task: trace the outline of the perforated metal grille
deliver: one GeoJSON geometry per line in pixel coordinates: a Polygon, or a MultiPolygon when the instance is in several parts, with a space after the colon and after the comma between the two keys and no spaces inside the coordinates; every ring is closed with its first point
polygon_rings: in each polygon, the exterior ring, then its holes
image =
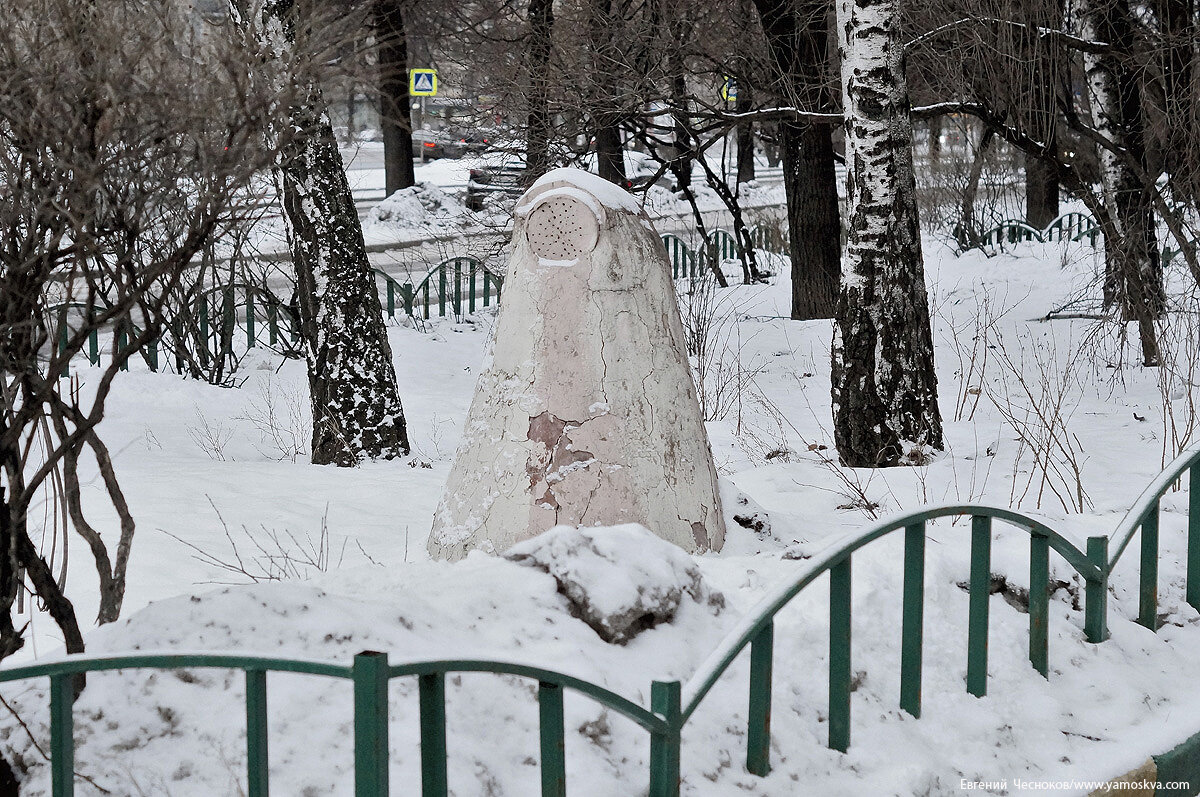
{"type": "Polygon", "coordinates": [[[566,196],[556,196],[541,203],[530,213],[526,227],[526,234],[531,247],[537,256],[544,259],[558,261],[572,261],[594,248],[599,232],[598,222],[592,210],[579,200],[566,196]]]}

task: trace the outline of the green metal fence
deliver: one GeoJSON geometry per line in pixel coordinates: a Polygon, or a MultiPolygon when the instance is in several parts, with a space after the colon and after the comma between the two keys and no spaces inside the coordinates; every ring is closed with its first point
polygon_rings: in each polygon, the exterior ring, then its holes
{"type": "Polygon", "coordinates": [[[1099,226],[1091,216],[1077,211],[1058,216],[1042,231],[1023,221],[1015,219],[1006,219],[983,234],[980,240],[983,246],[1004,248],[1008,245],[1031,241],[1046,242],[1066,240],[1076,242],[1087,241],[1094,249],[1101,234],[1099,226]]]}
{"type": "Polygon", "coordinates": [[[488,268],[478,259],[466,256],[448,259],[429,269],[415,288],[411,282],[401,283],[381,270],[373,269],[374,273],[384,280],[386,295],[386,311],[389,318],[395,318],[400,309],[408,316],[430,318],[436,302],[438,317],[445,317],[448,309],[456,316],[462,316],[499,302],[503,278],[488,268]]]}
{"type": "MultiPolygon", "coordinates": [[[[297,322],[289,308],[265,289],[249,285],[229,285],[206,290],[197,295],[187,313],[169,314],[165,333],[153,337],[135,351],[128,342],[142,335],[143,329],[128,316],[111,323],[112,353],[121,370],[127,371],[133,354],[140,354],[151,371],[159,371],[161,351],[169,352],[189,336],[199,358],[219,358],[240,342],[247,348],[254,348],[263,342],[262,328],[266,328],[266,340],[272,348],[287,339],[294,343],[298,338],[297,322]],[[234,341],[239,331],[242,340],[234,341]]],[[[70,345],[72,312],[82,315],[95,314],[104,308],[77,302],[64,302],[46,308],[57,327],[56,344],[60,356],[70,345]]],[[[89,364],[95,366],[101,364],[100,330],[92,329],[88,333],[86,354],[89,364]]],[[[68,361],[61,375],[68,375],[70,365],[68,361]]],[[[177,369],[184,369],[177,353],[177,369]]]]}
{"type": "MultiPolygon", "coordinates": [[[[152,371],[158,371],[160,349],[171,350],[169,338],[180,340],[191,336],[200,358],[219,358],[236,345],[255,348],[265,342],[273,347],[286,343],[294,344],[299,338],[298,322],[290,308],[268,291],[257,286],[238,284],[207,289],[196,296],[186,315],[177,313],[168,320],[166,333],[150,340],[138,350],[152,371]]],[[[438,316],[446,316],[448,308],[458,317],[499,302],[503,279],[473,257],[457,257],[443,261],[429,270],[415,287],[410,283],[402,283],[379,269],[372,270],[384,283],[388,318],[394,318],[399,311],[429,319],[436,304],[438,316]]],[[[78,302],[64,302],[47,307],[47,311],[56,328],[55,344],[60,354],[69,347],[71,333],[71,313],[93,313],[97,309],[78,302]]],[[[128,342],[143,331],[129,318],[112,325],[113,353],[122,370],[128,370],[128,361],[135,352],[129,349],[128,342]]],[[[102,351],[99,332],[93,329],[88,334],[86,355],[90,365],[99,365],[102,351]]],[[[69,375],[69,361],[61,375],[69,375]]]]}
{"type": "Polygon", "coordinates": [[[928,507],[880,522],[832,543],[744,617],[687,681],[653,681],[648,710],[596,683],[524,663],[473,659],[421,661],[390,665],[385,653],[363,652],[349,666],[320,662],[220,654],[141,654],[117,656],[75,656],[52,662],[0,670],[0,682],[39,677],[50,677],[51,771],[54,797],[73,794],[72,677],[79,673],[118,669],[222,667],[245,671],[248,785],[250,797],[264,797],[267,793],[267,672],[291,672],[347,679],[354,683],[355,794],[359,797],[388,795],[388,680],[403,677],[418,678],[423,797],[446,797],[447,779],[445,680],[447,673],[473,672],[512,675],[538,681],[542,796],[565,797],[566,788],[562,691],[569,688],[632,720],[650,734],[649,797],[678,797],[682,729],[707,695],[748,646],[749,665],[746,769],[757,776],[769,773],[775,615],[826,573],[829,587],[828,747],[845,752],[851,740],[851,579],[853,554],[876,540],[904,529],[899,707],[916,718],[921,712],[926,525],[936,518],[971,517],[966,690],[975,696],[986,696],[992,529],[994,520],[1006,523],[1030,535],[1028,660],[1035,671],[1048,678],[1049,563],[1052,550],[1084,580],[1083,633],[1090,643],[1107,639],[1109,574],[1140,531],[1140,624],[1156,629],[1160,501],[1173,484],[1186,476],[1189,485],[1186,601],[1200,610],[1200,445],[1181,453],[1142,493],[1111,536],[1091,536],[1082,549],[1040,520],[1010,509],[968,504],[928,507]]]}
{"type": "MultiPolygon", "coordinates": [[[[669,233],[660,236],[672,269],[672,277],[676,279],[700,277],[707,273],[706,263],[714,256],[718,262],[739,257],[742,247],[731,232],[718,228],[709,233],[706,245],[698,251],[693,249],[679,236],[669,233]]],[[[750,238],[756,248],[772,252],[786,254],[787,242],[763,225],[757,225],[749,229],[750,238]]]]}

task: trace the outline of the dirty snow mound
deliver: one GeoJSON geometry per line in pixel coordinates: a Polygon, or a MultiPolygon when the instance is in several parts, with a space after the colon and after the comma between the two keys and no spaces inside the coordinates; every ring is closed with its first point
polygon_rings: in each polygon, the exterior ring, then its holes
{"type": "Polygon", "coordinates": [[[471,223],[471,214],[463,204],[443,191],[435,184],[421,182],[407,188],[396,191],[371,210],[367,220],[367,228],[372,231],[382,229],[409,229],[454,230],[463,228],[471,223]]]}
{"type": "Polygon", "coordinates": [[[685,596],[698,603],[707,603],[715,612],[724,607],[724,596],[704,586],[698,566],[686,552],[656,536],[640,524],[624,524],[610,527],[584,527],[558,526],[511,549],[505,556],[512,561],[539,569],[553,576],[575,615],[596,631],[607,642],[624,644],[645,630],[672,620],[685,596]]]}

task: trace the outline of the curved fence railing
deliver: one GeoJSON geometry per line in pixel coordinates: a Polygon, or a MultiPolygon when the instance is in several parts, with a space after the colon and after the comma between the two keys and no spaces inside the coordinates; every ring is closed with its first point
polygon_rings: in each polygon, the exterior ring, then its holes
{"type": "Polygon", "coordinates": [[[1012,510],[979,505],[963,504],[931,507],[886,520],[837,541],[807,563],[803,571],[759,604],[702,664],[683,689],[682,719],[687,720],[743,649],[750,645],[750,671],[747,770],[762,776],[769,771],[771,680],[775,615],[822,574],[829,573],[829,747],[845,752],[850,743],[851,643],[851,554],[887,534],[904,528],[903,585],[901,644],[900,707],[915,717],[920,717],[921,699],[926,522],[937,518],[971,516],[971,541],[967,662],[967,691],[982,698],[986,693],[992,520],[1001,520],[1030,533],[1030,589],[1028,658],[1036,670],[1044,676],[1048,673],[1049,552],[1052,548],[1074,568],[1085,581],[1085,633],[1089,641],[1100,642],[1105,636],[1106,537],[1089,538],[1085,552],[1039,520],[1012,510]]]}
{"type": "Polygon", "coordinates": [[[1095,248],[1102,231],[1091,216],[1078,212],[1070,212],[1059,216],[1048,224],[1044,229],[1040,230],[1021,220],[1007,218],[981,235],[980,245],[1003,248],[1007,245],[1030,241],[1045,242],[1066,240],[1075,242],[1086,241],[1095,248]]]}
{"type": "MultiPolygon", "coordinates": [[[[741,258],[742,247],[734,234],[718,227],[709,233],[705,245],[696,251],[677,235],[669,233],[660,235],[674,279],[695,278],[708,274],[707,263],[712,256],[719,261],[741,258]]],[[[755,248],[775,253],[786,253],[787,243],[779,233],[763,225],[756,225],[747,231],[755,248]]]]}
{"type": "Polygon", "coordinates": [[[389,318],[394,318],[401,308],[406,315],[428,319],[432,316],[432,307],[436,302],[438,317],[445,317],[448,308],[456,317],[476,312],[478,307],[487,307],[500,301],[503,278],[485,266],[482,261],[472,257],[462,256],[446,260],[429,269],[415,286],[410,282],[401,283],[380,269],[373,269],[374,273],[384,280],[386,295],[385,309],[389,318]]]}
{"type": "Polygon", "coordinates": [[[367,651],[356,656],[351,666],[276,658],[218,654],[143,654],[95,657],[81,656],[0,671],[0,682],[46,676],[50,677],[51,727],[51,771],[54,797],[68,797],[73,793],[72,676],[93,671],[142,668],[227,667],[246,672],[248,794],[254,797],[267,795],[267,672],[284,671],[351,679],[354,683],[355,794],[359,797],[388,795],[387,749],[388,717],[387,684],[392,677],[418,678],[423,797],[447,796],[445,674],[471,671],[516,676],[538,681],[542,797],[565,797],[566,781],[562,691],[571,688],[636,723],[650,734],[649,797],[678,797],[682,729],[729,668],[749,646],[749,667],[746,768],[755,776],[769,773],[770,727],[775,615],[826,573],[829,585],[828,746],[845,752],[851,738],[851,579],[853,554],[873,542],[903,528],[904,535],[899,707],[916,718],[920,716],[923,654],[925,555],[927,522],[943,517],[971,517],[966,690],[977,697],[986,695],[992,529],[995,520],[1025,531],[1030,539],[1028,661],[1037,672],[1048,677],[1050,551],[1061,557],[1084,581],[1083,633],[1089,642],[1100,643],[1108,636],[1108,585],[1112,570],[1139,530],[1141,537],[1140,623],[1155,629],[1157,604],[1158,514],[1162,496],[1187,473],[1189,484],[1186,601],[1195,607],[1200,601],[1200,445],[1181,453],[1143,492],[1110,536],[1090,536],[1082,549],[1042,521],[1011,509],[967,504],[928,507],[882,521],[831,543],[741,620],[684,685],[677,681],[653,681],[649,709],[586,679],[519,662],[473,659],[418,661],[389,666],[386,654],[367,651]]]}
{"type": "MultiPolygon", "coordinates": [[[[106,334],[112,334],[112,353],[121,370],[128,370],[129,358],[139,353],[151,371],[159,371],[160,351],[175,351],[178,370],[183,371],[179,349],[184,348],[202,360],[221,357],[238,345],[250,350],[263,342],[263,326],[266,330],[266,341],[271,347],[298,340],[297,323],[291,310],[269,291],[255,285],[238,284],[215,287],[202,291],[192,299],[190,305],[167,313],[164,332],[148,340],[135,351],[130,348],[129,340],[141,336],[143,329],[127,315],[107,326],[106,334]],[[235,332],[241,332],[241,340],[235,342],[235,332]]],[[[63,302],[47,307],[57,327],[56,344],[59,354],[67,349],[72,330],[72,311],[81,317],[102,308],[78,302],[63,302]]],[[[99,365],[101,357],[100,330],[94,327],[88,331],[86,356],[91,366],[99,365]]]]}
{"type": "Polygon", "coordinates": [[[1179,454],[1142,493],[1122,519],[1111,537],[1116,543],[1108,564],[1110,573],[1129,545],[1135,533],[1140,532],[1139,583],[1139,623],[1152,630],[1157,630],[1159,529],[1159,509],[1162,496],[1187,473],[1189,484],[1189,505],[1187,539],[1185,600],[1194,608],[1200,611],[1200,447],[1194,447],[1179,454]]]}

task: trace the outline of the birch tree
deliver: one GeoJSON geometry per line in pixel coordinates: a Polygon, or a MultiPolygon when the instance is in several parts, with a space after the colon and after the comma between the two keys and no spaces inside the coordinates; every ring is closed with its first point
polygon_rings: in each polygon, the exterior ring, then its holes
{"type": "Polygon", "coordinates": [[[938,405],[929,310],[923,270],[912,158],[912,132],[897,0],[840,0],[838,18],[850,206],[849,227],[834,329],[832,374],[835,442],[843,463],[853,467],[890,467],[918,457],[924,449],[942,449],[942,425],[938,405]]]}
{"type": "Polygon", "coordinates": [[[1090,51],[1083,54],[1096,133],[1103,137],[1100,148],[1101,173],[1104,198],[1117,233],[1105,237],[1106,273],[1104,292],[1107,303],[1120,303],[1123,313],[1137,323],[1144,365],[1157,365],[1160,357],[1153,321],[1162,311],[1165,300],[1155,230],[1155,216],[1151,190],[1139,174],[1146,172],[1145,130],[1139,77],[1128,61],[1135,33],[1127,0],[1083,0],[1081,8],[1086,37],[1111,45],[1104,52],[1090,51]]]}
{"type": "MultiPolygon", "coordinates": [[[[313,422],[312,463],[353,466],[365,458],[391,459],[409,453],[409,441],[377,289],[365,249],[360,222],[318,81],[306,80],[295,88],[298,99],[287,109],[285,124],[296,135],[281,152],[278,174],[296,279],[301,337],[307,366],[313,422]]],[[[292,51],[314,20],[305,18],[296,0],[266,0],[257,21],[242,17],[280,56],[292,51]]]]}

